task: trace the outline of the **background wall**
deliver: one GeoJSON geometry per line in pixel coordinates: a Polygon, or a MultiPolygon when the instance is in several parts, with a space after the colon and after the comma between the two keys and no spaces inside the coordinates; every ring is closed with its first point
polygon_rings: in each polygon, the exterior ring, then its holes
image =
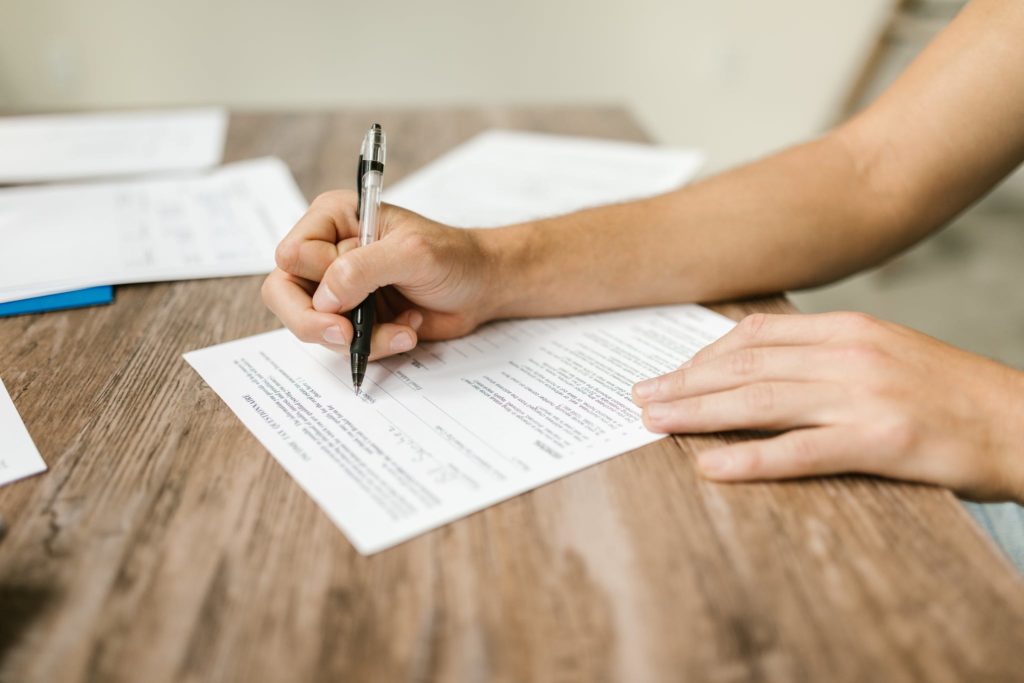
{"type": "MultiPolygon", "coordinates": [[[[877,268],[823,288],[794,294],[792,298],[802,311],[859,310],[918,329],[957,346],[1024,370],[1024,218],[1024,167],[942,231],[877,268]]],[[[887,87],[964,6],[966,0],[921,0],[907,5],[884,35],[875,65],[865,82],[864,92],[853,107],[864,107],[887,87]]]]}
{"type": "Polygon", "coordinates": [[[433,0],[426,2],[331,0],[178,0],[172,3],[135,0],[0,0],[0,109],[14,112],[221,102],[249,108],[320,107],[344,105],[598,102],[627,104],[657,140],[671,144],[700,146],[709,151],[713,167],[719,168],[817,132],[833,121],[897,0],[632,0],[626,3],[597,0],[433,0]],[[362,8],[374,9],[372,21],[362,8]]]}

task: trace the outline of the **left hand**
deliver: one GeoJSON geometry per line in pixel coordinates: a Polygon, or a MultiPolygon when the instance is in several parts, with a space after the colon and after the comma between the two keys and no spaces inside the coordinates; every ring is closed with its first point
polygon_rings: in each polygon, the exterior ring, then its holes
{"type": "Polygon", "coordinates": [[[907,328],[853,312],[815,315],[752,315],[674,372],[636,384],[633,399],[643,407],[643,423],[654,432],[712,432],[753,429],[790,430],[780,435],[714,448],[699,454],[699,467],[707,477],[725,481],[776,479],[847,472],[857,472],[942,485],[972,499],[1024,499],[1024,374],[990,360],[954,348],[907,328]]]}

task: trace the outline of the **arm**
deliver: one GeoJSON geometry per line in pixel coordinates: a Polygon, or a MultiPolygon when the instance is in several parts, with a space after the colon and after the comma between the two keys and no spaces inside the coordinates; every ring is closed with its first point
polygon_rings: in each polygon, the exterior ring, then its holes
{"type": "Polygon", "coordinates": [[[847,124],[821,138],[672,193],[644,201],[596,209],[479,235],[504,266],[503,282],[516,282],[495,313],[505,316],[549,314],[658,303],[717,300],[798,288],[832,281],[878,263],[933,232],[982,195],[1024,158],[1024,4],[1006,0],[975,0],[875,104],[847,124]]]}
{"type": "MultiPolygon", "coordinates": [[[[1024,3],[1014,0],[975,0],[881,100],[848,124],[818,140],[664,196],[496,230],[455,230],[395,207],[384,207],[382,240],[356,250],[355,194],[335,191],[319,197],[277,250],[278,267],[264,283],[264,301],[299,338],[341,350],[349,343],[353,329],[344,314],[377,288],[380,324],[374,333],[371,359],[411,349],[419,339],[455,338],[491,318],[565,313],[638,305],[726,298],[788,289],[832,280],[882,260],[933,231],[980,196],[1024,157],[1024,3]]],[[[941,484],[973,497],[1024,499],[1024,374],[952,348],[906,329],[851,313],[819,316],[752,316],[681,369],[637,386],[633,392],[650,430],[706,432],[739,429],[794,429],[781,435],[701,454],[704,474],[727,481],[858,471],[941,484]]]]}
{"type": "Polygon", "coordinates": [[[406,333],[430,339],[455,337],[492,318],[561,314],[651,304],[717,300],[785,290],[831,281],[881,261],[932,232],[980,196],[1024,157],[1024,3],[1011,0],[975,0],[876,104],[850,122],[822,138],[674,192],[646,200],[591,209],[558,218],[493,230],[454,230],[393,207],[384,207],[382,239],[370,248],[354,249],[354,194],[334,192],[319,197],[278,249],[278,266],[265,287],[265,301],[293,331],[311,341],[325,342],[324,330],[338,327],[327,343],[342,347],[352,330],[340,312],[348,310],[376,288],[386,287],[399,327],[384,328],[382,339],[406,333]],[[423,318],[422,327],[403,324],[413,309],[423,318]]]}

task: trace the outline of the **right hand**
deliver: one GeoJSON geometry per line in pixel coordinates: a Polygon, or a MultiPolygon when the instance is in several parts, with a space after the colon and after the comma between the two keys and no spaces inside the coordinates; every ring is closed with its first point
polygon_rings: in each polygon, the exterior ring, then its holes
{"type": "Polygon", "coordinates": [[[376,290],[377,316],[372,338],[371,360],[411,350],[420,338],[428,340],[447,339],[465,335],[490,318],[489,259],[474,231],[451,228],[395,206],[381,205],[380,239],[366,247],[358,248],[357,195],[351,191],[333,191],[320,195],[276,249],[277,268],[267,277],[261,292],[265,303],[301,341],[318,343],[338,351],[347,351],[353,335],[352,322],[343,314],[358,305],[371,292],[376,290]]]}

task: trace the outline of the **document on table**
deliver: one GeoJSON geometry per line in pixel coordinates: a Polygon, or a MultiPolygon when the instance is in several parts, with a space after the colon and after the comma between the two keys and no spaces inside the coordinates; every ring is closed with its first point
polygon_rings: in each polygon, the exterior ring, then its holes
{"type": "Polygon", "coordinates": [[[244,275],[268,272],[274,266],[273,253],[278,242],[304,212],[306,203],[285,164],[274,157],[234,163],[203,174],[96,184],[55,185],[0,189],[0,303],[98,285],[244,275]]]}
{"type": "Polygon", "coordinates": [[[703,156],[699,151],[658,147],[645,144],[492,129],[477,136],[385,190],[385,201],[413,210],[435,220],[459,227],[491,227],[572,212],[587,207],[631,200],[672,190],[691,180],[703,162],[703,156]]]}
{"type": "Polygon", "coordinates": [[[66,180],[173,171],[197,170],[215,166],[221,162],[229,114],[222,108],[190,109],[1,117],[0,122],[0,184],[66,180]]]}
{"type": "Polygon", "coordinates": [[[2,380],[0,380],[0,486],[44,471],[47,468],[22,421],[2,380]]]}
{"type": "Polygon", "coordinates": [[[633,382],[671,370],[733,327],[733,322],[700,306],[680,305],[560,318],[497,322],[455,341],[422,344],[411,352],[370,365],[359,399],[351,389],[349,359],[317,345],[302,344],[284,329],[188,353],[184,357],[308,494],[314,499],[361,553],[370,554],[563,476],[661,438],[645,429],[629,393],[633,382]]]}

